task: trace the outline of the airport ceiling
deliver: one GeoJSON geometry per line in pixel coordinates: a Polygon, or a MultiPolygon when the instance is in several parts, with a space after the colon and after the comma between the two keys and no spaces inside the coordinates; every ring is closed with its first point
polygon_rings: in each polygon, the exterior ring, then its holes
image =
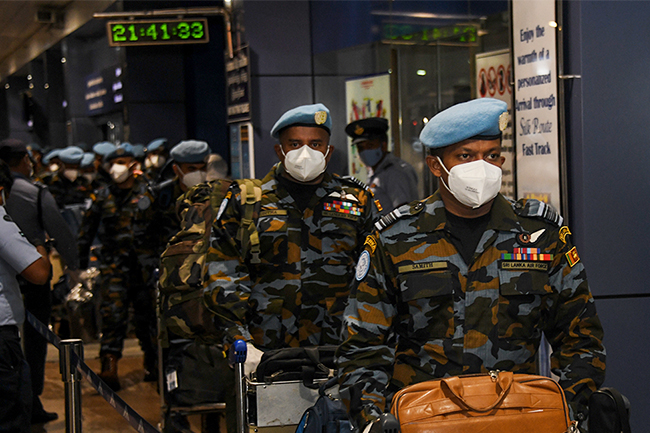
{"type": "Polygon", "coordinates": [[[93,20],[93,13],[105,11],[116,0],[79,0],[57,1],[34,1],[5,0],[0,2],[0,82],[15,73],[32,60],[89,21],[93,20]]]}

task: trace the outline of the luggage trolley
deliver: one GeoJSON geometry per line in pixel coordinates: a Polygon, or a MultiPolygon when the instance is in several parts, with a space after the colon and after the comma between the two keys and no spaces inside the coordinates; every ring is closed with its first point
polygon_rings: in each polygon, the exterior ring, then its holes
{"type": "MultiPolygon", "coordinates": [[[[242,340],[236,340],[234,347],[236,378],[236,389],[238,433],[294,433],[306,409],[314,405],[319,396],[319,388],[312,389],[305,386],[302,381],[297,380],[270,382],[259,381],[248,377],[244,374],[244,362],[246,358],[246,343],[242,340]]],[[[338,385],[327,392],[338,399],[338,385]]],[[[314,384],[322,384],[328,379],[315,379],[314,384]]]]}

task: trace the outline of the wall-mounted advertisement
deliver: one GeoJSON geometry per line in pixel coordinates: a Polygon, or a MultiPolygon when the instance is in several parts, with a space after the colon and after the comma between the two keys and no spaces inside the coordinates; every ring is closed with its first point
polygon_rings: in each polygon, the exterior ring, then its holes
{"type": "Polygon", "coordinates": [[[477,98],[483,98],[488,97],[507,102],[511,120],[503,132],[502,141],[502,155],[506,158],[502,169],[503,173],[502,180],[501,193],[512,199],[516,199],[515,178],[515,155],[513,143],[512,124],[512,100],[511,71],[511,59],[510,50],[506,49],[476,55],[477,87],[477,98]]]}
{"type": "MultiPolygon", "coordinates": [[[[390,96],[390,74],[381,74],[366,77],[351,79],[346,81],[346,107],[347,123],[362,119],[373,117],[383,117],[390,121],[391,117],[390,96]]],[[[348,170],[349,174],[365,182],[367,179],[367,171],[360,159],[356,147],[352,145],[352,140],[348,136],[348,170]]],[[[389,149],[392,149],[392,141],[389,145],[389,149]]],[[[389,129],[389,137],[392,135],[389,129]]]]}
{"type": "Polygon", "coordinates": [[[515,135],[517,193],[520,198],[535,198],[551,204],[557,209],[561,210],[560,183],[560,161],[558,113],[558,88],[556,42],[556,0],[512,1],[514,86],[514,131],[515,135]]]}

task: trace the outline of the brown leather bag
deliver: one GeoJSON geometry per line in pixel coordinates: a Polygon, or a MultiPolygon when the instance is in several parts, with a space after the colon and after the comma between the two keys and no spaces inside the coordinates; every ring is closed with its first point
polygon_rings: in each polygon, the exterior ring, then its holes
{"type": "Polygon", "coordinates": [[[418,383],[404,388],[397,392],[393,398],[391,412],[399,421],[401,433],[460,433],[464,432],[499,433],[517,432],[536,433],[554,433],[577,432],[577,424],[569,420],[569,411],[563,391],[557,382],[546,377],[508,372],[491,372],[486,374],[458,376],[418,383]]]}

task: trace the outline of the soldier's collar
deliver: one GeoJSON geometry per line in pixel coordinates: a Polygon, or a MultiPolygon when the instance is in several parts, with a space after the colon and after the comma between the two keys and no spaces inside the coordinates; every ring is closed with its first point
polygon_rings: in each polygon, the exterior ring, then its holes
{"type": "MultiPolygon", "coordinates": [[[[516,233],[520,233],[526,231],[520,226],[517,215],[514,212],[510,203],[504,196],[498,194],[493,203],[490,212],[490,218],[486,230],[492,229],[498,231],[511,231],[516,233]]],[[[434,215],[431,222],[434,226],[433,230],[444,230],[447,224],[447,219],[445,213],[444,203],[438,190],[426,202],[434,204],[434,215]]]]}

